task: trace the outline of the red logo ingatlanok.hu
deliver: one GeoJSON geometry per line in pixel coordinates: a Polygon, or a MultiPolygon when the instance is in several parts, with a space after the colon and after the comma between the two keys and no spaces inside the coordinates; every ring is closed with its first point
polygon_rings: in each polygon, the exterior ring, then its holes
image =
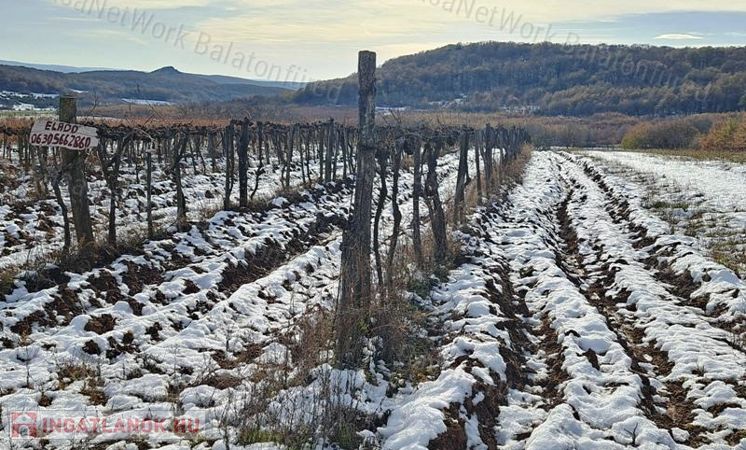
{"type": "Polygon", "coordinates": [[[13,412],[11,415],[11,437],[16,438],[33,438],[37,436],[37,413],[33,412],[13,412]]]}
{"type": "Polygon", "coordinates": [[[94,436],[123,435],[154,435],[162,440],[196,435],[205,431],[208,424],[206,411],[190,411],[189,417],[177,417],[170,411],[145,411],[103,416],[97,415],[95,411],[88,412],[70,411],[39,410],[31,412],[10,411],[10,431],[11,439],[36,439],[41,438],[52,440],[82,439],[94,436]]]}

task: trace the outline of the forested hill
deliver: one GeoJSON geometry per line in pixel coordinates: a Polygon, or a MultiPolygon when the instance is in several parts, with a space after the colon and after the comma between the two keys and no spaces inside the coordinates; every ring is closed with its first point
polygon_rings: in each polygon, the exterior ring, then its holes
{"type": "MultiPolygon", "coordinates": [[[[528,111],[552,115],[588,115],[600,112],[619,112],[633,115],[736,111],[746,109],[746,47],[704,48],[681,48],[638,46],[527,44],[489,42],[473,44],[458,44],[387,61],[378,72],[380,104],[392,107],[405,106],[421,108],[446,107],[470,111],[528,111]]],[[[354,105],[357,100],[357,77],[353,75],[347,78],[321,82],[310,85],[296,94],[295,101],[302,104],[329,104],[354,105]]]]}
{"type": "Polygon", "coordinates": [[[253,96],[272,96],[290,93],[297,87],[287,83],[276,83],[221,76],[192,74],[181,72],[170,66],[150,72],[126,70],[100,70],[75,73],[65,73],[48,70],[39,70],[31,67],[0,65],[0,109],[12,107],[14,103],[27,103],[37,106],[54,106],[55,100],[51,98],[64,91],[72,91],[85,92],[91,94],[83,97],[83,102],[90,102],[94,100],[106,103],[136,102],[156,103],[218,102],[253,96]]]}

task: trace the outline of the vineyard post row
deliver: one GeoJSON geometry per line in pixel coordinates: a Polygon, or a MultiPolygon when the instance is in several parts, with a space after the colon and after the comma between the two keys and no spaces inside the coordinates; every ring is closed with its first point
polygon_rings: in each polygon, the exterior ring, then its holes
{"type": "MultiPolygon", "coordinates": [[[[189,229],[187,198],[184,192],[183,179],[188,172],[207,175],[222,172],[225,176],[222,207],[227,210],[249,208],[254,204],[261,183],[271,177],[279,179],[282,191],[294,190],[291,177],[293,171],[300,172],[302,186],[329,183],[356,173],[361,162],[361,135],[358,129],[334,121],[288,124],[254,122],[247,118],[232,121],[225,126],[199,126],[191,124],[143,125],[131,126],[104,121],[81,120],[80,124],[97,128],[100,142],[95,151],[83,152],[30,145],[31,122],[14,120],[0,123],[0,133],[3,158],[30,175],[39,198],[55,198],[63,218],[65,236],[64,255],[73,252],[70,228],[74,229],[79,252],[91,247],[91,242],[101,241],[91,220],[86,180],[93,176],[104,180],[110,194],[106,243],[115,248],[118,241],[116,218],[118,202],[121,198],[121,167],[126,166],[134,170],[137,183],[145,182],[148,238],[155,236],[152,198],[154,170],[160,167],[174,185],[174,199],[177,209],[175,224],[179,230],[189,229]],[[64,182],[67,186],[73,217],[72,222],[60,186],[64,182]],[[238,205],[231,200],[238,178],[238,205]],[[250,166],[254,169],[254,180],[248,180],[250,166]]],[[[394,173],[392,192],[398,192],[398,175],[403,159],[408,158],[415,174],[414,199],[414,241],[418,262],[422,262],[419,203],[423,199],[435,221],[436,256],[441,259],[445,236],[443,206],[438,194],[437,160],[444,152],[458,151],[461,158],[455,204],[453,210],[459,220],[463,214],[464,191],[471,181],[466,161],[472,153],[477,159],[476,179],[480,197],[498,184],[502,166],[515,158],[530,138],[523,128],[488,127],[479,130],[468,127],[386,126],[372,128],[367,140],[371,152],[366,160],[366,170],[374,170],[386,189],[386,174],[394,173]]],[[[64,97],[60,100],[61,120],[75,121],[75,99],[64,97]]],[[[378,238],[375,226],[374,239],[378,238]]]]}

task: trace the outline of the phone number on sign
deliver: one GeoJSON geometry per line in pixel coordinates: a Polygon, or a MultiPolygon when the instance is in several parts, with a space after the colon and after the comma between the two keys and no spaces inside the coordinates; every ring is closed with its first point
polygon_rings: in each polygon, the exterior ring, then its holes
{"type": "Polygon", "coordinates": [[[32,145],[43,146],[60,146],[83,150],[91,147],[92,137],[80,136],[64,133],[54,133],[52,134],[35,134],[30,137],[30,142],[32,145]]]}

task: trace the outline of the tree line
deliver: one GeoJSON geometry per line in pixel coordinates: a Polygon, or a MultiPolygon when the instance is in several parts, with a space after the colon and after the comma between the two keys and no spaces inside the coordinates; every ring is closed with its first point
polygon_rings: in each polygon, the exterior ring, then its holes
{"type": "Polygon", "coordinates": [[[703,150],[733,152],[746,151],[746,115],[708,115],[650,120],[644,121],[628,129],[622,140],[622,147],[628,149],[694,149],[699,148],[703,150]]]}
{"type": "MultiPolygon", "coordinates": [[[[678,48],[645,46],[530,44],[488,42],[464,45],[459,44],[394,59],[384,63],[379,72],[380,105],[420,108],[447,107],[464,111],[492,111],[525,112],[547,115],[569,115],[584,116],[605,112],[615,112],[633,115],[663,115],[737,111],[746,109],[746,94],[742,91],[746,81],[746,47],[730,47],[678,48]]],[[[296,94],[294,101],[303,104],[329,104],[328,97],[319,93],[338,92],[332,103],[343,105],[355,105],[357,92],[357,80],[353,76],[311,84],[296,94]]]]}

